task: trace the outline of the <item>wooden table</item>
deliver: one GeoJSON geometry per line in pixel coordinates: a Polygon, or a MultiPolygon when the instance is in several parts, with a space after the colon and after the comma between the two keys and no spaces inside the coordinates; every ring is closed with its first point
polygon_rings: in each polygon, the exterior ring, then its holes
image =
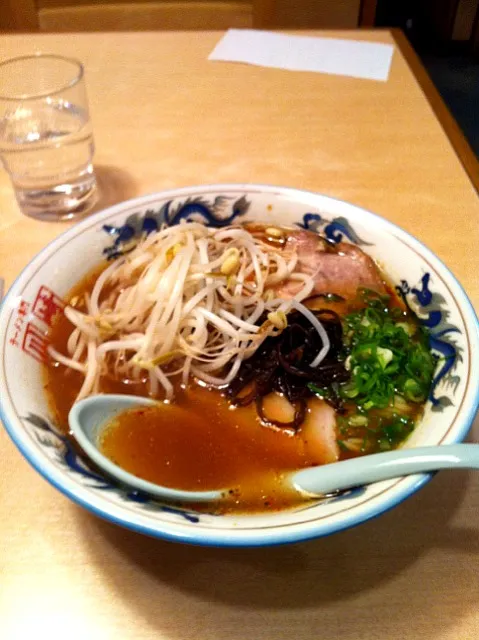
{"type": "MultiPolygon", "coordinates": [[[[164,640],[308,640],[323,638],[327,640],[476,640],[479,636],[479,483],[473,473],[443,473],[407,502],[374,521],[326,539],[282,548],[242,550],[201,549],[152,540],[100,521],[62,497],[28,466],[2,430],[0,434],[0,637],[4,640],[22,640],[43,635],[51,640],[164,640]]],[[[96,163],[104,191],[102,204],[170,187],[211,182],[263,182],[310,189],[362,205],[403,226],[424,241],[448,264],[463,283],[474,304],[479,308],[479,204],[473,185],[399,49],[395,50],[389,82],[385,83],[316,74],[263,69],[236,64],[207,62],[207,56],[221,35],[217,33],[118,34],[9,36],[0,40],[0,59],[39,50],[78,56],[85,64],[97,146],[96,163]]],[[[9,283],[38,250],[65,229],[65,225],[31,221],[19,213],[6,175],[0,175],[0,272],[9,283]]],[[[392,42],[389,32],[333,33],[342,37],[392,42]]]]}

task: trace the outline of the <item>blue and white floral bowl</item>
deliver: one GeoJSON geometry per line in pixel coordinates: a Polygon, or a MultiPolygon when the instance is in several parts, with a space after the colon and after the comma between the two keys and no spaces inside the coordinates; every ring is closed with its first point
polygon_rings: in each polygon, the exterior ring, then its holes
{"type": "Polygon", "coordinates": [[[25,268],[6,296],[0,314],[0,390],[1,418],[9,434],[25,458],[60,491],[95,514],[137,531],[162,538],[197,544],[225,546],[271,545],[298,541],[334,533],[378,515],[402,501],[425,483],[430,476],[418,475],[379,483],[351,491],[339,497],[279,513],[222,516],[197,513],[159,504],[135,492],[121,488],[87,467],[66,438],[56,429],[45,399],[41,370],[46,344],[45,334],[53,316],[63,304],[62,296],[101,260],[121,254],[126,244],[139,234],[152,232],[164,221],[175,225],[180,219],[198,219],[216,226],[249,220],[265,221],[321,231],[334,242],[344,240],[357,244],[382,265],[406,301],[431,331],[431,346],[437,356],[437,369],[424,417],[404,447],[459,442],[465,437],[474,417],[479,403],[479,359],[471,355],[479,352],[479,326],[475,313],[462,288],[445,266],[422,244],[390,222],[350,204],[312,193],[283,188],[255,185],[212,185],[180,189],[142,197],[120,204],[84,220],[53,241],[25,268]]]}

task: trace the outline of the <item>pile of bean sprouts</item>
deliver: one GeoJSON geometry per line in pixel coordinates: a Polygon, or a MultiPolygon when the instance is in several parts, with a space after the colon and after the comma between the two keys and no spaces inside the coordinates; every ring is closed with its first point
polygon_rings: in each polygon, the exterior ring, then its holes
{"type": "MultiPolygon", "coordinates": [[[[240,226],[217,229],[193,222],[163,228],[140,240],[130,252],[111,263],[96,279],[90,294],[84,294],[82,301],[72,300],[63,312],[74,326],[67,343],[67,356],[49,346],[50,356],[58,362],[83,374],[84,378],[77,400],[98,392],[102,375],[133,383],[147,382],[150,395],[171,401],[174,395],[173,376],[180,376],[183,386],[192,378],[205,384],[220,387],[228,385],[237,374],[243,361],[252,355],[267,337],[277,335],[287,326],[287,314],[294,309],[305,315],[320,335],[323,347],[312,359],[311,366],[316,368],[327,354],[329,347],[328,336],[321,323],[301,302],[312,294],[315,278],[296,269],[298,260],[296,253],[286,253],[272,243],[240,226]],[[300,289],[293,298],[287,300],[276,297],[275,288],[286,280],[299,281],[300,289]]],[[[266,228],[269,237],[278,239],[287,232],[279,228],[266,228]]]]}

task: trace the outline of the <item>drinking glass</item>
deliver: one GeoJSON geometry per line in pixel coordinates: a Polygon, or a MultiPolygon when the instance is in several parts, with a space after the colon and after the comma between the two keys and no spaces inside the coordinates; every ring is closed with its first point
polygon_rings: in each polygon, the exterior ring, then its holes
{"type": "Polygon", "coordinates": [[[79,61],[58,55],[40,54],[10,59],[0,64],[0,155],[4,166],[12,181],[17,200],[23,213],[34,218],[45,220],[69,220],[88,212],[96,201],[96,182],[92,164],[94,144],[84,79],[84,67],[79,61]]]}

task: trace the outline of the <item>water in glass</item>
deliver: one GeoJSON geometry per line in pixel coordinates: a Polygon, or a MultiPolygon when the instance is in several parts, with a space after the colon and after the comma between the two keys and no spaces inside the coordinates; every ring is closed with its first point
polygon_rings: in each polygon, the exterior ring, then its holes
{"type": "Polygon", "coordinates": [[[92,166],[94,147],[91,123],[85,110],[66,101],[46,99],[41,106],[37,105],[33,109],[26,103],[5,114],[0,123],[0,148],[5,167],[10,174],[20,206],[28,213],[30,209],[35,216],[40,212],[47,214],[50,209],[54,218],[58,218],[58,210],[81,212],[83,202],[91,207],[91,195],[96,186],[92,166]]]}

